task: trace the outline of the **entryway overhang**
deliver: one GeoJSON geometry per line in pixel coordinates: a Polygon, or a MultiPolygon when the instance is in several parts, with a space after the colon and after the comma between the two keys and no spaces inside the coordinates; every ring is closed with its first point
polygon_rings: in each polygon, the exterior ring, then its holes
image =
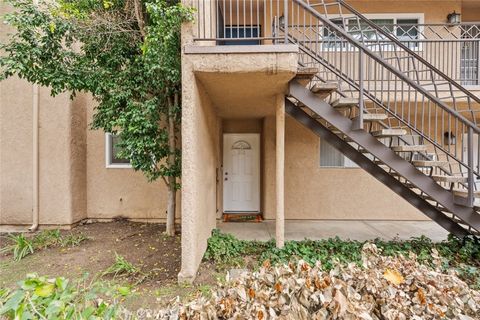
{"type": "Polygon", "coordinates": [[[217,115],[222,118],[259,118],[275,114],[276,95],[287,93],[288,82],[296,75],[298,64],[298,47],[294,45],[210,46],[198,46],[192,45],[185,47],[184,54],[191,61],[196,80],[200,82],[216,110],[217,115]]]}

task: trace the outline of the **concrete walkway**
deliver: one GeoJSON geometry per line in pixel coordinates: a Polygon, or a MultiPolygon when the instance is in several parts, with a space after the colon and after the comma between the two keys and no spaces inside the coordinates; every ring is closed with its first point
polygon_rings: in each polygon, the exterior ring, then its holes
{"type": "MultiPolygon", "coordinates": [[[[335,220],[287,220],[285,223],[285,236],[286,240],[302,240],[306,239],[315,240],[331,238],[337,236],[343,239],[347,239],[363,241],[378,238],[389,240],[396,238],[403,240],[424,235],[436,242],[445,240],[449,233],[432,221],[383,221],[349,220],[345,221],[335,220]]],[[[230,233],[240,239],[247,240],[256,240],[265,241],[275,237],[275,221],[270,220],[259,223],[251,222],[218,222],[217,227],[224,233],[230,233]]]]}

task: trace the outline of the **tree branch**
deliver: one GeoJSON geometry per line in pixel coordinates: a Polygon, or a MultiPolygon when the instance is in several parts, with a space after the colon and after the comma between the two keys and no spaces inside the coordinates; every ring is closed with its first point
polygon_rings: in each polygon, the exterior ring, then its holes
{"type": "Polygon", "coordinates": [[[141,2],[139,1],[141,0],[133,0],[134,4],[135,14],[141,34],[143,39],[145,39],[146,34],[145,31],[145,23],[143,11],[143,7],[141,2]]]}

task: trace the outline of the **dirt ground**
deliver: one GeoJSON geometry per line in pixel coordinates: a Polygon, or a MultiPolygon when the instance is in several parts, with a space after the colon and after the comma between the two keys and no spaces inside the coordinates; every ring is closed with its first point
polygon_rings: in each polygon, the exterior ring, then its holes
{"type": "MultiPolygon", "coordinates": [[[[163,234],[165,226],[161,224],[153,224],[135,223],[122,220],[106,223],[97,223],[81,225],[70,231],[62,231],[62,235],[70,233],[76,234],[80,233],[87,236],[88,240],[81,242],[79,246],[66,248],[54,247],[39,250],[15,263],[10,255],[0,255],[0,287],[9,286],[14,286],[17,281],[24,278],[29,272],[53,277],[62,276],[69,278],[77,278],[87,273],[92,277],[101,273],[114,263],[116,253],[122,256],[129,262],[140,268],[142,272],[149,273],[148,277],[134,287],[136,294],[127,303],[132,307],[151,307],[155,304],[161,305],[167,301],[178,296],[185,298],[208,291],[216,282],[218,275],[207,265],[202,265],[196,282],[193,286],[177,284],[177,276],[180,269],[181,253],[181,241],[179,233],[174,237],[169,237],[163,234]]],[[[104,276],[102,280],[132,282],[132,279],[121,279],[104,276]]],[[[2,240],[0,246],[6,241],[2,240]]]]}

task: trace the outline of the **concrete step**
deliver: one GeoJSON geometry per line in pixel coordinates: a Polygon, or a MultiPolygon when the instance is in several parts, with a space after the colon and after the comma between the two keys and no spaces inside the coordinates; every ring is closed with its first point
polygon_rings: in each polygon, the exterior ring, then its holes
{"type": "Polygon", "coordinates": [[[447,161],[441,161],[423,160],[415,160],[411,162],[414,166],[421,167],[444,167],[448,165],[450,163],[447,161]]]}
{"type": "Polygon", "coordinates": [[[403,145],[401,146],[395,146],[391,148],[393,151],[398,152],[422,152],[427,151],[427,146],[425,145],[403,145]]]}
{"type": "Polygon", "coordinates": [[[296,76],[294,77],[294,81],[295,80],[305,86],[306,86],[319,71],[319,69],[314,67],[298,67],[296,76]]]}
{"type": "MultiPolygon", "coordinates": [[[[464,189],[453,189],[453,194],[456,196],[463,197],[467,197],[468,193],[468,191],[464,189]]],[[[480,191],[474,191],[474,195],[476,198],[480,198],[480,191]]]]}
{"type": "Polygon", "coordinates": [[[359,101],[357,98],[345,98],[343,97],[336,100],[332,103],[332,107],[335,108],[350,108],[358,105],[359,101]]]}
{"type": "Polygon", "coordinates": [[[330,95],[330,94],[338,89],[338,83],[334,82],[327,82],[325,83],[317,83],[310,89],[312,93],[316,94],[315,95],[321,99],[324,99],[330,95]]]}
{"type": "Polygon", "coordinates": [[[467,182],[467,177],[459,176],[438,175],[432,175],[432,177],[435,181],[439,182],[452,183],[463,183],[467,182]]]}
{"type": "Polygon", "coordinates": [[[372,132],[372,135],[375,137],[379,138],[390,137],[394,137],[403,136],[407,134],[407,131],[403,129],[383,129],[376,131],[372,132]]]}
{"type": "MultiPolygon", "coordinates": [[[[385,114],[364,114],[363,119],[364,123],[369,122],[379,122],[388,119],[388,116],[385,114]]],[[[352,118],[353,123],[354,122],[358,120],[358,116],[352,118]]]]}
{"type": "Polygon", "coordinates": [[[388,116],[385,114],[378,114],[371,113],[367,114],[364,114],[363,117],[364,122],[372,122],[383,121],[388,119],[388,116]]]}

